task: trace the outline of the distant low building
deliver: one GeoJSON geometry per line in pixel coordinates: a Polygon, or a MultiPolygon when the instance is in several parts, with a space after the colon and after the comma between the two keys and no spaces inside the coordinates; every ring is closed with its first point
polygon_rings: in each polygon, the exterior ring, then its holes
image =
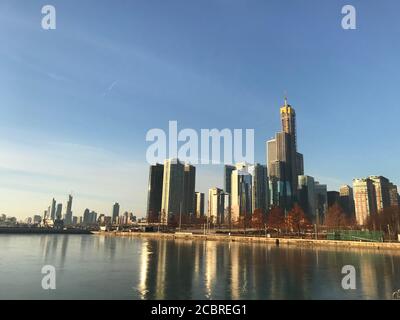
{"type": "Polygon", "coordinates": [[[42,220],[42,219],[41,215],[34,215],[33,219],[33,223],[36,224],[40,224],[42,220]]]}

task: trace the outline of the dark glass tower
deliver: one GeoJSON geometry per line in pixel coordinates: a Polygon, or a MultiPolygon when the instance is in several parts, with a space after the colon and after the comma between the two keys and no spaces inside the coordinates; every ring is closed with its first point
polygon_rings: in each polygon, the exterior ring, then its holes
{"type": "Polygon", "coordinates": [[[53,197],[52,202],[50,215],[52,220],[54,221],[56,217],[56,201],[53,197]]]}
{"type": "Polygon", "coordinates": [[[224,170],[224,189],[225,193],[231,194],[231,176],[233,171],[236,170],[236,167],[231,165],[225,165],[224,170]]]}
{"type": "Polygon", "coordinates": [[[65,216],[65,224],[69,225],[72,224],[72,203],[73,199],[72,195],[69,195],[69,199],[68,199],[66,211],[65,216]]]}
{"type": "Polygon", "coordinates": [[[184,172],[183,203],[182,213],[187,214],[195,214],[195,198],[196,200],[195,193],[195,186],[196,168],[190,164],[186,164],[184,168],[184,172]]]}
{"type": "Polygon", "coordinates": [[[164,165],[160,164],[150,166],[148,189],[147,210],[147,218],[148,222],[158,222],[161,213],[162,191],[163,187],[163,183],[164,165]]]}
{"type": "Polygon", "coordinates": [[[297,193],[298,187],[298,176],[304,174],[303,155],[297,152],[296,116],[296,113],[293,107],[287,103],[286,97],[284,104],[280,109],[280,115],[282,127],[282,132],[277,133],[274,139],[267,142],[267,160],[270,184],[270,193],[271,205],[279,206],[288,212],[298,197],[297,193]]]}
{"type": "Polygon", "coordinates": [[[115,223],[116,223],[119,216],[120,207],[119,203],[115,203],[113,206],[112,220],[114,224],[115,223]]]}

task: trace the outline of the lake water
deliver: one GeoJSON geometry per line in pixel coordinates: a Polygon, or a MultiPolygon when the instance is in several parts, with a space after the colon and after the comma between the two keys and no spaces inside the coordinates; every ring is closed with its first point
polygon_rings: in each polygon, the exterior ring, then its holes
{"type": "Polygon", "coordinates": [[[356,249],[314,249],[258,244],[177,240],[124,238],[89,235],[0,235],[0,299],[391,299],[392,293],[400,288],[400,252],[379,251],[356,249]],[[56,290],[43,290],[41,284],[43,276],[41,270],[44,265],[53,265],[56,269],[56,290]],[[343,290],[341,283],[344,276],[341,272],[343,265],[353,265],[356,270],[356,290],[343,290]]]}

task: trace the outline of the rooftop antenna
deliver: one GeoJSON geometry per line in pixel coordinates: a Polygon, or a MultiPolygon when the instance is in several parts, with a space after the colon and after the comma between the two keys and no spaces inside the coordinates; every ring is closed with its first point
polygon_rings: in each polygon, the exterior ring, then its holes
{"type": "Polygon", "coordinates": [[[284,106],[287,107],[288,106],[287,99],[287,92],[285,89],[284,94],[284,106]]]}

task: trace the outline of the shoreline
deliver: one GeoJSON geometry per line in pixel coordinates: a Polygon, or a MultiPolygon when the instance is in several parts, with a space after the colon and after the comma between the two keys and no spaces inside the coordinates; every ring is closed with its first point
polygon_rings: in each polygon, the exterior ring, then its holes
{"type": "Polygon", "coordinates": [[[211,235],[183,233],[169,233],[147,232],[104,232],[93,232],[94,235],[125,237],[148,238],[179,240],[212,241],[232,242],[255,243],[260,243],[277,245],[277,239],[279,242],[279,246],[283,245],[288,246],[306,247],[310,248],[321,247],[349,248],[350,249],[357,248],[383,250],[395,250],[400,252],[400,242],[389,243],[379,242],[364,242],[350,241],[328,240],[303,239],[289,238],[272,238],[248,236],[211,235]]]}
{"type": "Polygon", "coordinates": [[[0,227],[0,235],[3,234],[9,234],[7,235],[14,234],[21,234],[32,235],[36,234],[41,235],[78,235],[93,234],[91,231],[79,229],[65,229],[67,230],[61,229],[48,228],[30,227],[0,227]]]}

